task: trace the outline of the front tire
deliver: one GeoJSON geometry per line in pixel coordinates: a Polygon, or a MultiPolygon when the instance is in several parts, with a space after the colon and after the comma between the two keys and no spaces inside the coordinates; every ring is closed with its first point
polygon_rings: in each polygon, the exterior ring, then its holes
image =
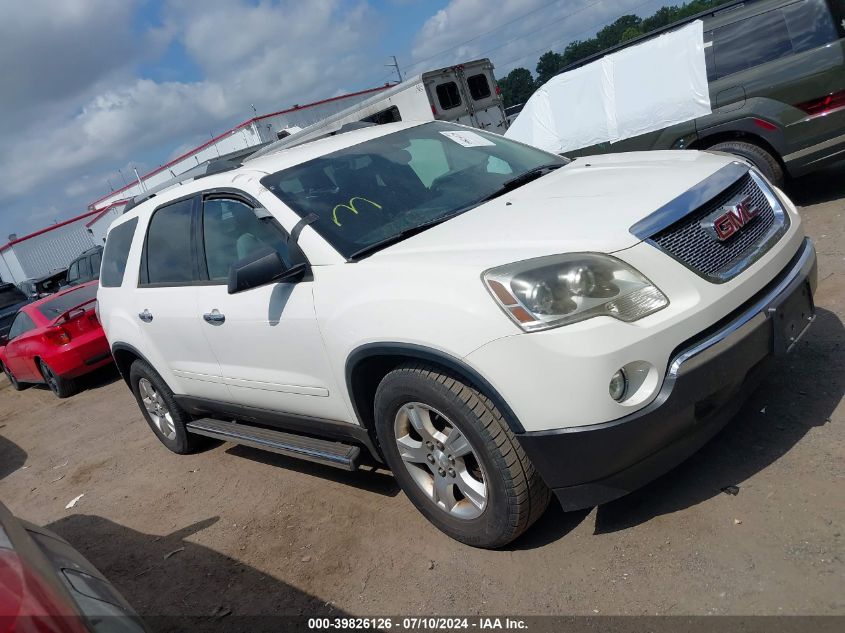
{"type": "Polygon", "coordinates": [[[551,495],[498,410],[488,398],[463,381],[436,367],[415,363],[403,365],[390,372],[380,383],[375,396],[376,430],[383,454],[401,488],[421,513],[439,529],[454,539],[475,547],[492,548],[504,546],[522,534],[544,513],[551,495]]]}
{"type": "Polygon", "coordinates": [[[130,386],[145,419],[159,440],[171,451],[178,454],[188,454],[197,450],[202,444],[202,439],[187,432],[186,425],[192,418],[178,405],[171,390],[156,371],[144,361],[136,360],[131,365],[129,375],[130,386]]]}
{"type": "Polygon", "coordinates": [[[61,399],[69,397],[77,393],[78,389],[75,381],[71,379],[62,377],[56,374],[45,361],[39,359],[39,364],[40,370],[46,384],[54,394],[57,397],[61,399]]]}
{"type": "Polygon", "coordinates": [[[11,371],[4,363],[0,363],[0,366],[2,366],[3,371],[6,376],[12,387],[16,391],[22,391],[26,386],[19,383],[11,371]]]}

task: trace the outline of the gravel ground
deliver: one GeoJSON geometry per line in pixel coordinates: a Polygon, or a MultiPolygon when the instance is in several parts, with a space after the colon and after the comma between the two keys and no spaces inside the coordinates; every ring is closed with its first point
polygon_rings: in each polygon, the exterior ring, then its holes
{"type": "Polygon", "coordinates": [[[429,525],[400,492],[388,472],[374,471],[348,473],[224,443],[200,454],[182,457],[169,453],[146,426],[127,388],[112,369],[93,376],[83,393],[62,402],[40,387],[16,393],[0,378],[0,498],[18,516],[48,526],[74,544],[117,585],[141,615],[208,616],[221,608],[234,614],[365,615],[500,614],[845,614],[845,502],[845,407],[841,404],[845,385],[843,316],[845,312],[845,166],[796,181],[788,191],[803,209],[807,233],[816,241],[819,257],[818,320],[795,353],[782,361],[733,422],[698,454],[668,475],[628,497],[588,512],[564,513],[555,504],[526,535],[504,551],[479,551],[450,540],[429,525]],[[719,491],[730,484],[740,487],[736,497],[719,491]],[[84,493],[73,510],[64,505],[84,493]]]}

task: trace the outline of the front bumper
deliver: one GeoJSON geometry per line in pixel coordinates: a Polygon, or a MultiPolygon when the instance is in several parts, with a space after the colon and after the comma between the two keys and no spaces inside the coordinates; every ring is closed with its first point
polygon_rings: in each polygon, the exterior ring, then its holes
{"type": "Polygon", "coordinates": [[[712,328],[683,345],[672,355],[660,393],[648,406],[628,416],[606,423],[518,434],[518,440],[546,484],[552,488],[565,510],[586,508],[605,503],[629,493],[670,470],[690,456],[718,432],[740,408],[745,398],[759,383],[770,360],[775,356],[790,350],[812,320],[812,296],[816,282],[816,257],[812,242],[805,240],[795,257],[776,279],[740,308],[712,328]]]}

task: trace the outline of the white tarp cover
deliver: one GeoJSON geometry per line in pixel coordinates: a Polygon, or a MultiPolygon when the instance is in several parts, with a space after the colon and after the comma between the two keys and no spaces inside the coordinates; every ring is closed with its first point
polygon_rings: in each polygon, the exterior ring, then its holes
{"type": "Polygon", "coordinates": [[[589,64],[552,78],[533,94],[504,136],[557,153],[562,153],[608,141],[614,142],[656,130],[712,113],[705,65],[702,21],[696,20],[688,25],[609,55],[589,64]]]}

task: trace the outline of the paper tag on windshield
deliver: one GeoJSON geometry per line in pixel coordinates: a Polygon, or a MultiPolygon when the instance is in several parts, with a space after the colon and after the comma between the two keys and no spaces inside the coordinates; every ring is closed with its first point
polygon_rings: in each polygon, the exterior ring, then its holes
{"type": "Polygon", "coordinates": [[[455,142],[465,147],[496,146],[493,142],[472,131],[441,131],[440,133],[455,142]]]}

